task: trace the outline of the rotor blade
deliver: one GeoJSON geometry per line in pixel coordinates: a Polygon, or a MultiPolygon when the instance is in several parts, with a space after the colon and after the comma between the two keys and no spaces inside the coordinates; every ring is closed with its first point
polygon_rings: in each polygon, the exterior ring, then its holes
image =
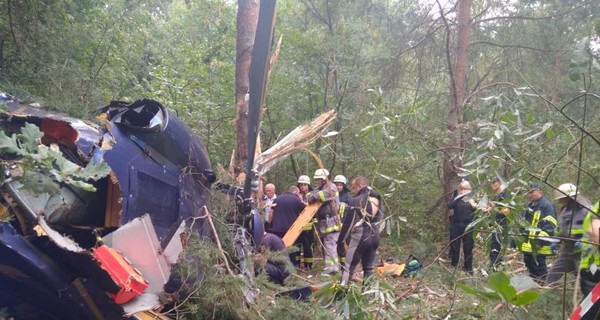
{"type": "Polygon", "coordinates": [[[266,84],[268,69],[268,64],[271,46],[275,16],[275,10],[276,0],[261,0],[260,4],[258,20],[249,76],[249,101],[248,124],[248,140],[246,174],[246,178],[244,186],[244,196],[249,199],[251,192],[251,184],[253,177],[253,171],[256,147],[260,124],[261,108],[264,102],[266,84]]]}

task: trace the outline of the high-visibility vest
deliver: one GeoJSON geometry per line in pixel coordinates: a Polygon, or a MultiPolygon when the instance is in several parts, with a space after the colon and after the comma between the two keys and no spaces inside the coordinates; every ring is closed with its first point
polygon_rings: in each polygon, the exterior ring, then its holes
{"type": "MultiPolygon", "coordinates": [[[[531,222],[531,228],[528,230],[527,241],[523,242],[519,248],[521,252],[528,253],[533,253],[533,247],[532,242],[536,244],[536,240],[540,237],[549,237],[550,235],[545,231],[537,229],[540,219],[541,213],[539,210],[534,212],[533,218],[531,222]]],[[[536,246],[535,253],[542,255],[553,255],[552,248],[548,243],[548,245],[536,246]]],[[[556,227],[557,223],[556,219],[552,215],[548,215],[542,219],[551,223],[556,227]]]]}
{"type": "MultiPolygon", "coordinates": [[[[582,253],[580,262],[580,266],[579,266],[581,270],[587,270],[591,265],[595,265],[600,267],[600,253],[594,245],[589,243],[590,239],[586,232],[583,237],[582,246],[582,253]]],[[[600,208],[600,202],[596,202],[591,211],[587,213],[585,218],[583,222],[583,230],[587,231],[590,229],[592,221],[598,213],[600,208]]]]}
{"type": "Polygon", "coordinates": [[[305,231],[309,231],[313,229],[313,227],[314,223],[318,220],[315,218],[314,218],[308,222],[302,230],[305,231]]]}

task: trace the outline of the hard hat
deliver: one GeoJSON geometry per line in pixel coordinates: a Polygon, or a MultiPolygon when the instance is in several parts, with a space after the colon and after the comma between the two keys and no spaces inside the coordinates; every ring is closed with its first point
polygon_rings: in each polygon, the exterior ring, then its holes
{"type": "Polygon", "coordinates": [[[326,169],[317,169],[314,174],[314,179],[326,179],[329,175],[329,171],[326,169]]]}
{"type": "Polygon", "coordinates": [[[340,183],[347,184],[347,180],[345,176],[343,175],[339,175],[335,176],[335,177],[333,182],[336,183],[340,183]]]}
{"type": "Polygon", "coordinates": [[[297,183],[300,184],[306,184],[310,185],[310,178],[306,175],[302,175],[298,177],[297,183]]]}
{"type": "Polygon", "coordinates": [[[567,197],[573,197],[579,194],[577,187],[574,184],[570,183],[566,183],[560,185],[557,190],[554,191],[556,200],[567,197]]]}

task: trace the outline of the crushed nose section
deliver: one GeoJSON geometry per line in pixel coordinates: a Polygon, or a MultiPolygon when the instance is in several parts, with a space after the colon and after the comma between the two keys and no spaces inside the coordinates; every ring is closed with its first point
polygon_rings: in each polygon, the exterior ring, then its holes
{"type": "MultiPolygon", "coordinates": [[[[102,147],[93,158],[103,158],[109,165],[118,181],[121,194],[120,203],[122,207],[121,224],[129,222],[145,213],[149,214],[161,243],[180,218],[185,221],[203,215],[202,207],[210,204],[210,186],[216,179],[212,169],[204,146],[188,127],[157,101],[145,99],[130,103],[116,101],[99,110],[104,114],[100,117],[106,119],[108,132],[104,136],[102,147]]],[[[198,221],[193,226],[201,232],[206,232],[202,222],[198,221]]]]}

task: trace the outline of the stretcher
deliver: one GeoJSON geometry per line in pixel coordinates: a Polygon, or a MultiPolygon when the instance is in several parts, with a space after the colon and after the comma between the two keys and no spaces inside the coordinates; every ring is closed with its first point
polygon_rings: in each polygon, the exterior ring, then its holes
{"type": "Polygon", "coordinates": [[[320,201],[307,205],[305,208],[300,214],[290,228],[283,237],[283,241],[286,247],[287,248],[291,247],[296,241],[303,229],[313,218],[315,214],[321,205],[320,201]]]}

